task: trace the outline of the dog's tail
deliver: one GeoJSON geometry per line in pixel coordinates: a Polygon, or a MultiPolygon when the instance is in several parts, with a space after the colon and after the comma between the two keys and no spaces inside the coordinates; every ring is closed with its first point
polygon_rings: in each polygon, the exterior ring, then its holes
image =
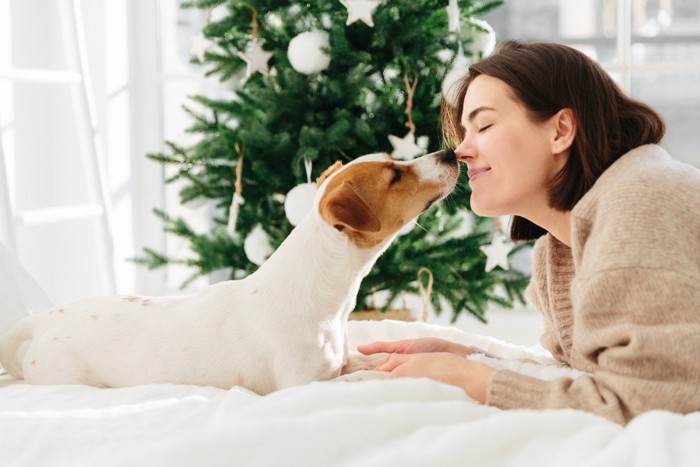
{"type": "Polygon", "coordinates": [[[32,337],[34,326],[34,320],[30,317],[24,319],[12,327],[0,340],[0,364],[9,374],[18,379],[23,379],[22,362],[27,346],[22,344],[28,344],[32,337]]]}

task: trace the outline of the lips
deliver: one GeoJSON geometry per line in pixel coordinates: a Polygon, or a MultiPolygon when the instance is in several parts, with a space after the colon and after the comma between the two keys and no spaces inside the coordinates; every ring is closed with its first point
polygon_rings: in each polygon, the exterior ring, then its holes
{"type": "Polygon", "coordinates": [[[491,170],[491,168],[489,167],[482,167],[480,168],[475,168],[468,170],[467,174],[470,180],[472,180],[476,177],[482,174],[491,170]]]}

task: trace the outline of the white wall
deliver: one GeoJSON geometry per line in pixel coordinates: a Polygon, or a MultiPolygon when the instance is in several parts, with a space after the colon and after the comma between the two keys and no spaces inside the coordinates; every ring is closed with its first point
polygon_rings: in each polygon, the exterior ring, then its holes
{"type": "MultiPolygon", "coordinates": [[[[87,47],[103,152],[105,156],[113,205],[113,232],[118,293],[160,293],[164,272],[149,272],[127,260],[139,254],[143,245],[161,249],[164,243],[162,227],[150,210],[163,204],[161,167],[145,158],[145,154],[161,149],[159,82],[157,59],[156,1],[131,0],[82,0],[87,47]]],[[[71,95],[77,88],[58,85],[3,83],[0,88],[0,113],[5,151],[11,183],[11,197],[16,209],[21,210],[97,201],[94,178],[81,159],[89,140],[82,134],[71,95]]],[[[20,226],[16,232],[17,254],[22,263],[37,279],[55,303],[89,295],[110,293],[109,284],[100,266],[103,262],[98,240],[99,222],[85,219],[44,226],[20,226]]],[[[13,67],[63,69],[67,68],[58,13],[58,1],[34,0],[4,0],[0,3],[3,31],[0,36],[0,68],[13,67]]]]}

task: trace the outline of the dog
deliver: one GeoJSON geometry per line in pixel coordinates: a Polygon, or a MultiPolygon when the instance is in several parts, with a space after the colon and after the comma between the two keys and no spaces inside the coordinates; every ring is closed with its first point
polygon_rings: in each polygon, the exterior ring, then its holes
{"type": "Polygon", "coordinates": [[[17,323],[0,341],[0,361],[8,374],[34,384],[79,384],[100,387],[121,387],[153,383],[168,383],[210,386],[227,389],[239,385],[260,394],[339,376],[347,358],[346,321],[354,306],[360,283],[402,227],[453,191],[460,169],[453,150],[443,150],[407,162],[394,160],[388,154],[367,154],[345,165],[338,163],[321,175],[313,209],[259,269],[244,279],[216,283],[189,297],[153,297],[119,296],[86,298],[30,316],[17,323]]]}

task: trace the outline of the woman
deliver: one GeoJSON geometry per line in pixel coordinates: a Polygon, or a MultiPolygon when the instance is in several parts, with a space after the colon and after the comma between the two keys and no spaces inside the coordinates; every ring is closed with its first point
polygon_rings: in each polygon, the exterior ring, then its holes
{"type": "Polygon", "coordinates": [[[665,133],[664,122],[650,107],[627,97],[597,64],[573,48],[551,43],[524,43],[505,42],[496,54],[471,66],[459,87],[459,107],[443,109],[445,133],[459,143],[454,152],[468,168],[472,210],[480,216],[514,215],[510,236],[515,240],[535,240],[533,274],[527,294],[544,318],[543,344],[558,361],[588,374],[577,378],[544,381],[506,370],[498,370],[465,358],[470,348],[438,339],[379,342],[358,347],[363,354],[392,353],[376,368],[390,373],[390,377],[427,377],[463,388],[476,401],[503,408],[575,408],[599,414],[623,424],[641,412],[657,409],[686,413],[700,409],[700,170],[673,160],[658,144],[665,133]]]}

